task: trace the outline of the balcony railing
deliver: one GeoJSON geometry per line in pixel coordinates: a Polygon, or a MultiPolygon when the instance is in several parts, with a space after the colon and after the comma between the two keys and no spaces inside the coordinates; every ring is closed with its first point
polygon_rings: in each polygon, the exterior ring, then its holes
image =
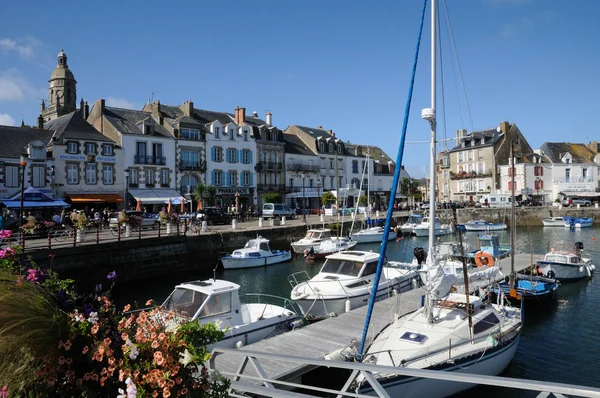
{"type": "Polygon", "coordinates": [[[289,162],[286,166],[288,171],[307,172],[319,172],[320,168],[320,165],[301,163],[303,162],[289,162]]]}
{"type": "Polygon", "coordinates": [[[553,181],[555,184],[566,183],[593,183],[594,181],[593,177],[572,177],[568,178],[554,178],[553,181]]]}
{"type": "Polygon", "coordinates": [[[266,171],[279,171],[283,170],[283,163],[281,162],[258,162],[256,168],[257,170],[266,171]]]}
{"type": "Polygon", "coordinates": [[[155,165],[166,165],[166,157],[154,156],[149,156],[135,155],[134,159],[134,163],[136,164],[155,165]]]}
{"type": "Polygon", "coordinates": [[[181,160],[178,165],[180,170],[196,170],[202,172],[206,171],[206,162],[204,161],[187,161],[181,160]]]}
{"type": "Polygon", "coordinates": [[[473,178],[477,178],[492,177],[492,174],[493,175],[491,170],[486,170],[488,171],[480,172],[460,172],[458,173],[450,172],[450,179],[452,180],[456,180],[473,178]]]}
{"type": "Polygon", "coordinates": [[[256,189],[260,192],[274,192],[285,191],[285,185],[281,184],[258,184],[256,189]]]}

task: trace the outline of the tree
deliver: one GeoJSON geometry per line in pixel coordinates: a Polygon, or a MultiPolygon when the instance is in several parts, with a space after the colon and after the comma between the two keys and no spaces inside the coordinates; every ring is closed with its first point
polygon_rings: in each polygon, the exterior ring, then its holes
{"type": "Polygon", "coordinates": [[[279,193],[275,192],[267,192],[267,193],[263,195],[263,202],[266,203],[281,203],[281,196],[279,193]]]}
{"type": "Polygon", "coordinates": [[[322,196],[322,203],[325,205],[329,205],[336,202],[336,198],[335,195],[330,192],[324,192],[322,196]]]}
{"type": "Polygon", "coordinates": [[[361,196],[359,200],[359,205],[366,206],[368,205],[368,200],[366,196],[361,196]]]}
{"type": "Polygon", "coordinates": [[[216,195],[216,190],[214,186],[207,186],[202,183],[195,186],[193,194],[195,199],[202,202],[206,201],[208,205],[214,205],[214,199],[216,195]]]}

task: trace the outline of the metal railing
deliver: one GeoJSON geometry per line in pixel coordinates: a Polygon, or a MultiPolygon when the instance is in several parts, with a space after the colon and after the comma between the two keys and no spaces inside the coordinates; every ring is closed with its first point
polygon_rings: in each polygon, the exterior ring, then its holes
{"type": "Polygon", "coordinates": [[[166,165],[166,157],[162,156],[153,156],[135,155],[134,158],[134,163],[137,164],[158,165],[166,165]]]}
{"type": "Polygon", "coordinates": [[[267,191],[285,191],[285,185],[281,184],[258,184],[257,186],[257,190],[262,192],[267,191]]]}
{"type": "Polygon", "coordinates": [[[206,162],[204,161],[187,161],[181,160],[178,165],[180,170],[197,170],[202,171],[202,172],[206,170],[206,162]]]}
{"type": "Polygon", "coordinates": [[[287,170],[291,171],[295,171],[314,172],[314,173],[319,172],[320,168],[322,167],[318,165],[299,162],[288,162],[286,165],[287,170]]]}
{"type": "Polygon", "coordinates": [[[569,178],[554,178],[553,181],[555,184],[560,183],[593,183],[595,178],[591,177],[571,177],[569,178]]]}
{"type": "Polygon", "coordinates": [[[281,162],[258,162],[257,165],[259,169],[263,171],[268,170],[279,171],[283,170],[283,163],[281,162]]]}
{"type": "Polygon", "coordinates": [[[361,374],[370,384],[377,397],[390,397],[377,379],[377,374],[385,374],[461,383],[475,384],[539,392],[537,398],[544,398],[552,394],[557,397],[571,396],[592,397],[600,397],[600,389],[563,383],[547,382],[477,374],[440,371],[368,364],[364,363],[327,360],[258,352],[241,349],[223,348],[213,348],[209,367],[211,371],[216,371],[231,380],[231,396],[241,396],[245,393],[249,393],[272,397],[309,397],[324,396],[324,392],[339,397],[364,397],[373,396],[349,391],[351,383],[361,374]],[[261,360],[292,364],[294,368],[300,366],[307,368],[326,368],[341,371],[345,370],[351,373],[347,381],[342,389],[337,390],[269,378],[261,364],[261,360]],[[216,361],[220,354],[240,358],[240,365],[235,372],[217,368],[216,361]],[[254,372],[255,376],[248,372],[244,373],[246,369],[254,372]],[[301,395],[298,390],[304,391],[301,395]]]}

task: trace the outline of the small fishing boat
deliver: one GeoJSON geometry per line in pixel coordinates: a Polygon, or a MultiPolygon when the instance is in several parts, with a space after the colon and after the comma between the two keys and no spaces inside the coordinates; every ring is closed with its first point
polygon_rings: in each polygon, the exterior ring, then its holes
{"type": "Polygon", "coordinates": [[[255,239],[250,239],[242,249],[238,249],[229,255],[221,257],[220,259],[225,269],[247,268],[271,265],[291,260],[292,255],[290,251],[281,251],[277,250],[271,251],[269,244],[269,240],[259,236],[255,239]]]}
{"type": "Polygon", "coordinates": [[[521,306],[520,301],[522,301],[524,307],[536,306],[544,306],[551,305],[556,297],[556,292],[559,286],[559,282],[557,280],[535,275],[531,275],[515,274],[516,278],[515,283],[515,287],[517,291],[517,297],[510,296],[510,284],[508,280],[491,286],[488,288],[492,301],[497,300],[499,293],[510,302],[515,305],[521,306]]]}
{"type": "MultiPolygon", "coordinates": [[[[352,240],[358,243],[368,243],[381,242],[384,234],[384,227],[372,227],[367,229],[361,230],[355,233],[352,233],[350,236],[352,240]]],[[[396,231],[388,231],[387,236],[387,240],[396,239],[397,235],[396,231]]]]}
{"type": "Polygon", "coordinates": [[[248,295],[260,297],[258,302],[244,304],[240,301],[239,292],[240,286],[232,282],[216,279],[193,281],[179,284],[160,307],[161,311],[174,314],[174,321],[197,320],[203,324],[211,322],[219,324],[226,331],[224,339],[212,346],[227,347],[241,347],[290,330],[303,324],[304,319],[298,312],[293,310],[295,303],[283,298],[277,298],[284,306],[280,306],[261,302],[277,297],[266,295],[248,295]]]}
{"type": "Polygon", "coordinates": [[[401,232],[404,234],[414,234],[414,228],[418,226],[422,222],[423,218],[423,216],[419,214],[411,214],[408,218],[406,222],[401,226],[400,227],[401,232]]]}
{"type": "MultiPolygon", "coordinates": [[[[447,224],[441,224],[440,218],[436,217],[434,219],[434,230],[435,236],[451,234],[453,230],[452,226],[447,224]]],[[[421,237],[429,236],[430,230],[429,226],[430,222],[430,217],[424,217],[422,222],[414,228],[414,232],[416,236],[421,237]]]]}
{"type": "Polygon", "coordinates": [[[291,243],[292,249],[297,253],[302,253],[306,250],[312,247],[316,247],[320,245],[320,243],[331,238],[331,229],[309,229],[304,237],[291,243]]]}
{"type": "Polygon", "coordinates": [[[572,251],[556,250],[553,248],[545,255],[543,260],[539,260],[537,264],[540,268],[542,274],[551,279],[556,279],[562,282],[584,278],[591,277],[596,268],[592,263],[590,258],[586,258],[582,257],[583,249],[583,242],[576,242],[572,251]]]}
{"type": "MultiPolygon", "coordinates": [[[[292,274],[287,278],[292,287],[291,297],[300,307],[305,316],[309,319],[320,319],[341,314],[362,306],[366,305],[373,286],[373,279],[379,259],[379,253],[360,251],[345,251],[328,256],[319,273],[311,279],[305,271],[292,274]]],[[[381,277],[377,290],[377,299],[381,300],[394,294],[410,290],[416,285],[418,276],[416,268],[393,262],[385,262],[381,273],[381,277]]]]}
{"type": "Polygon", "coordinates": [[[494,223],[488,222],[484,220],[475,220],[464,224],[465,230],[468,231],[491,231],[502,230],[507,229],[507,225],[504,223],[494,223]]]}
{"type": "Polygon", "coordinates": [[[314,258],[324,258],[334,253],[341,252],[339,251],[349,250],[356,246],[357,242],[351,240],[347,237],[334,237],[327,240],[323,241],[316,247],[311,247],[310,249],[306,249],[303,253],[305,257],[314,258]]]}
{"type": "Polygon", "coordinates": [[[566,216],[563,218],[564,222],[564,226],[568,228],[574,229],[575,228],[581,228],[592,227],[593,223],[593,218],[589,217],[572,217],[566,216]]]}
{"type": "Polygon", "coordinates": [[[563,227],[565,226],[565,222],[564,217],[555,216],[550,218],[542,220],[544,228],[545,227],[563,227]]]}
{"type": "Polygon", "coordinates": [[[478,241],[478,249],[469,251],[467,255],[471,262],[480,266],[489,264],[483,264],[483,258],[485,258],[482,253],[487,253],[493,257],[493,263],[498,263],[498,260],[505,258],[511,253],[511,247],[507,245],[499,245],[499,236],[495,234],[485,234],[477,237],[478,241]],[[478,257],[479,257],[481,264],[477,264],[478,257]]]}

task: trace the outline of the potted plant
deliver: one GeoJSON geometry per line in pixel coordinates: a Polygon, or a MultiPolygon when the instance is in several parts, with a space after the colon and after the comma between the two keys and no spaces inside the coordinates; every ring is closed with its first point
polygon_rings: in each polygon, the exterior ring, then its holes
{"type": "Polygon", "coordinates": [[[83,213],[75,213],[72,217],[73,225],[76,230],[76,242],[83,242],[85,239],[85,230],[88,225],[88,221],[87,216],[83,213]]]}
{"type": "Polygon", "coordinates": [[[22,233],[29,234],[33,234],[37,231],[36,230],[38,227],[36,218],[33,216],[28,216],[25,223],[20,227],[22,231],[22,233]]]}
{"type": "Polygon", "coordinates": [[[172,225],[173,217],[165,211],[160,211],[158,215],[158,219],[161,225],[166,225],[166,230],[167,234],[173,233],[172,232],[172,225]]]}

